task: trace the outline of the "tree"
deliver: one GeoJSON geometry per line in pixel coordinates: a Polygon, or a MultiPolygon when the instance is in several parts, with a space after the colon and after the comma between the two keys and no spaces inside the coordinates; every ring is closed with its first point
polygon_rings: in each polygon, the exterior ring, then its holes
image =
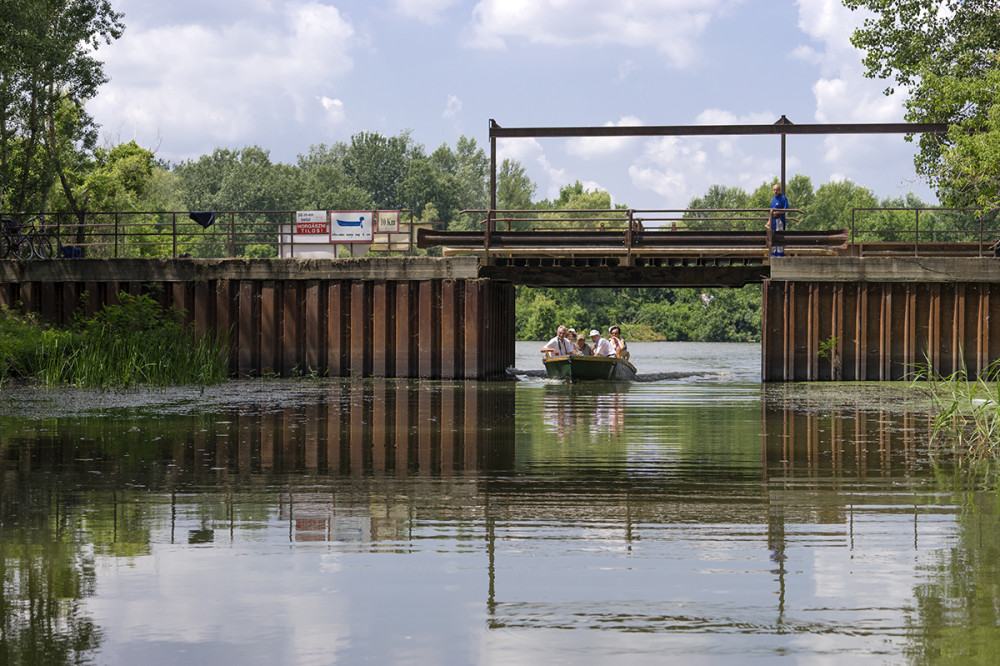
{"type": "MultiPolygon", "coordinates": [[[[970,178],[967,166],[977,173],[997,166],[988,156],[997,153],[1000,139],[995,122],[990,122],[991,111],[997,103],[997,55],[1000,50],[1000,4],[993,0],[843,0],[851,10],[866,9],[872,14],[853,35],[852,44],[865,51],[866,76],[894,80],[896,85],[907,89],[906,120],[913,122],[942,122],[953,126],[948,135],[924,134],[919,139],[920,152],[915,161],[916,169],[935,186],[941,199],[953,205],[979,203],[989,182],[978,177],[970,178]],[[965,140],[970,132],[986,132],[975,140],[965,140]],[[980,154],[985,147],[987,155],[980,154]]],[[[885,92],[890,95],[895,88],[890,82],[885,92]]]]}
{"type": "Polygon", "coordinates": [[[83,108],[107,79],[102,64],[94,55],[97,48],[120,37],[124,29],[121,14],[114,12],[108,0],[5,0],[0,7],[0,108],[0,205],[19,210],[42,209],[56,176],[61,183],[67,201],[83,223],[83,218],[75,208],[71,179],[66,179],[66,170],[86,160],[79,155],[89,153],[96,145],[96,125],[83,108]]]}
{"type": "Polygon", "coordinates": [[[803,229],[831,229],[852,228],[852,220],[853,208],[870,208],[877,207],[879,202],[873,192],[848,180],[826,183],[819,187],[803,221],[803,229]]]}
{"type": "Polygon", "coordinates": [[[380,209],[400,209],[399,187],[407,176],[411,160],[423,157],[423,148],[413,143],[410,131],[405,131],[394,137],[387,138],[378,133],[364,132],[354,135],[342,161],[348,180],[362,190],[370,194],[376,207],[380,209]]]}

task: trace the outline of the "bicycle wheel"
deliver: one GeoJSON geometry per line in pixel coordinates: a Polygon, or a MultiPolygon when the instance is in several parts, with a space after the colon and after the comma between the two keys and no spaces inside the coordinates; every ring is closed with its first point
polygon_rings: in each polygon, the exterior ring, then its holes
{"type": "Polygon", "coordinates": [[[30,238],[25,236],[19,236],[12,239],[12,243],[11,254],[13,258],[21,260],[27,260],[32,258],[33,254],[30,238]]]}
{"type": "Polygon", "coordinates": [[[52,259],[54,256],[54,252],[50,238],[45,235],[36,235],[31,238],[31,243],[35,256],[41,259],[52,259]]]}

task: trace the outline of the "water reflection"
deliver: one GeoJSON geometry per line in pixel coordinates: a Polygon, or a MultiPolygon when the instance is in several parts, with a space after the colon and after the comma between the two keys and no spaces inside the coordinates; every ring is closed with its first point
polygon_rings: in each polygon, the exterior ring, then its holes
{"type": "Polygon", "coordinates": [[[840,658],[860,654],[933,661],[991,650],[1000,600],[996,585],[1000,547],[995,494],[983,493],[974,512],[940,482],[948,470],[932,465],[927,452],[928,419],[921,409],[875,388],[858,388],[846,399],[793,387],[654,385],[491,385],[457,382],[338,381],[279,393],[271,389],[230,398],[212,394],[134,407],[94,407],[45,417],[0,419],[0,557],[3,578],[1,663],[43,663],[156,661],[156,653],[255,654],[247,663],[552,661],[602,661],[626,648],[635,661],[657,663],[666,655],[734,660],[751,646],[762,657],[840,658]],[[982,631],[974,641],[962,641],[966,625],[982,631]],[[252,604],[225,601],[244,598],[253,589],[252,604]],[[221,637],[239,633],[239,647],[221,637]]]}
{"type": "Polygon", "coordinates": [[[620,434],[624,426],[625,418],[625,395],[630,388],[629,384],[617,384],[601,382],[563,383],[545,385],[542,412],[542,421],[547,431],[555,435],[560,442],[582,434],[596,435],[601,434],[620,434]]]}

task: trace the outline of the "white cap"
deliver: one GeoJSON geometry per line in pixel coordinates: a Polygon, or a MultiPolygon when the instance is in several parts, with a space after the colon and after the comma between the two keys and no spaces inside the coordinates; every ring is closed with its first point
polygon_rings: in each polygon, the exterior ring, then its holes
{"type": "Polygon", "coordinates": [[[598,330],[594,329],[592,329],[589,335],[592,336],[596,335],[600,335],[600,333],[598,330]]]}
{"type": "Polygon", "coordinates": [[[567,333],[576,333],[575,329],[573,328],[569,328],[567,331],[567,333]]]}

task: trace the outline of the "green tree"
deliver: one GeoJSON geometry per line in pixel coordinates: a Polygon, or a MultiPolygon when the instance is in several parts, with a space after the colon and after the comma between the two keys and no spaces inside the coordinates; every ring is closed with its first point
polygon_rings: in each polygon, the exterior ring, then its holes
{"type": "MultiPolygon", "coordinates": [[[[975,203],[990,206],[990,177],[982,178],[983,171],[996,175],[995,164],[989,156],[996,154],[1000,140],[995,122],[990,121],[991,109],[997,105],[997,55],[1000,51],[1000,5],[994,0],[843,0],[847,8],[868,10],[872,14],[853,35],[852,43],[865,52],[866,76],[891,80],[910,92],[906,103],[906,120],[914,122],[942,122],[953,126],[948,135],[923,134],[919,139],[920,151],[915,160],[916,168],[937,188],[940,199],[954,205],[975,203]],[[969,132],[986,132],[975,140],[964,140],[969,132]]],[[[887,94],[894,92],[894,83],[885,88],[887,94]]]]}
{"type": "Polygon", "coordinates": [[[423,157],[423,148],[413,142],[410,131],[405,131],[394,137],[385,137],[378,133],[362,132],[353,136],[342,161],[345,173],[349,181],[370,195],[375,206],[380,209],[400,209],[400,186],[406,178],[412,160],[423,157]]]}
{"type": "Polygon", "coordinates": [[[67,200],[72,204],[72,180],[65,177],[64,169],[73,168],[66,163],[82,160],[66,151],[89,153],[96,145],[96,126],[83,107],[107,79],[102,64],[95,56],[97,48],[120,37],[124,29],[121,14],[114,12],[108,0],[6,0],[0,6],[0,131],[0,205],[19,210],[42,210],[56,178],[60,179],[67,200]]]}

